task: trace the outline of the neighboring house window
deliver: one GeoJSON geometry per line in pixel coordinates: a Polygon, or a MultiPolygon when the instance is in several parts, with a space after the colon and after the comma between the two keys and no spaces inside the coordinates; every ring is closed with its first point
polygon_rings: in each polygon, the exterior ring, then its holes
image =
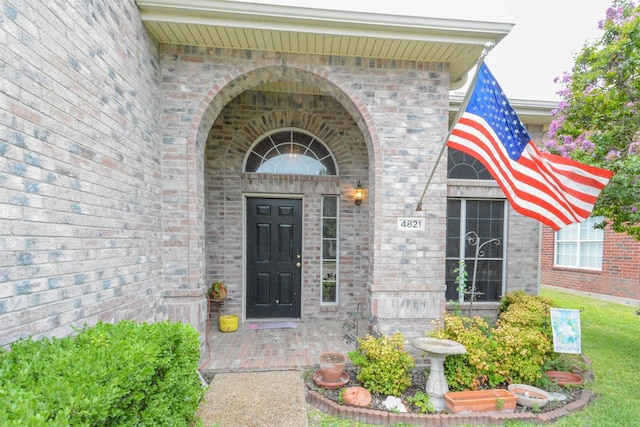
{"type": "Polygon", "coordinates": [[[338,273],[339,269],[338,226],[338,218],[337,214],[338,196],[323,196],[322,217],[322,251],[321,274],[322,281],[321,292],[321,303],[338,304],[338,290],[339,282],[338,273]]]}
{"type": "Polygon", "coordinates": [[[273,174],[319,175],[337,175],[337,168],[335,160],[324,142],[313,135],[301,129],[286,128],[277,130],[264,135],[254,143],[245,161],[245,172],[251,172],[273,174]]]}
{"type": "MultiPolygon", "coordinates": [[[[474,268],[477,264],[475,287],[478,293],[475,300],[480,301],[498,301],[503,293],[503,281],[505,265],[505,244],[504,240],[505,232],[506,204],[503,200],[448,199],[447,204],[446,270],[446,299],[459,301],[455,270],[463,260],[466,265],[467,277],[466,288],[470,291],[473,281],[474,268]],[[473,232],[478,238],[475,245],[466,238],[473,232]]],[[[469,297],[465,296],[464,301],[470,301],[469,297]]]]}
{"type": "Polygon", "coordinates": [[[600,270],[602,267],[603,245],[603,229],[594,229],[594,225],[603,221],[603,217],[588,218],[585,222],[572,224],[565,227],[555,233],[555,266],[600,270]]]}

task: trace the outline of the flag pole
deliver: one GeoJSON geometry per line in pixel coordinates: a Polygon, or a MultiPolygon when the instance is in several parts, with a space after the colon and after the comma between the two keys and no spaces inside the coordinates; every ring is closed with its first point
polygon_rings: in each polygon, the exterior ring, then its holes
{"type": "Polygon", "coordinates": [[[416,207],[416,211],[422,211],[422,202],[430,185],[438,165],[443,155],[454,126],[458,121],[460,117],[466,109],[470,99],[470,96],[475,86],[481,64],[483,63],[485,58],[489,52],[494,46],[494,44],[488,41],[485,45],[476,65],[476,69],[466,94],[457,112],[452,125],[448,132],[447,136],[444,141],[423,192],[416,207]]]}

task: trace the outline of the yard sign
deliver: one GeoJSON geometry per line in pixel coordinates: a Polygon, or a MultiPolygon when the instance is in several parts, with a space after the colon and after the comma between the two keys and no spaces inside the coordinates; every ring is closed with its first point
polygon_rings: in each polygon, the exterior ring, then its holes
{"type": "Polygon", "coordinates": [[[564,353],[581,354],[581,341],[580,318],[580,310],[551,308],[551,319],[553,334],[554,351],[558,353],[564,353]]]}

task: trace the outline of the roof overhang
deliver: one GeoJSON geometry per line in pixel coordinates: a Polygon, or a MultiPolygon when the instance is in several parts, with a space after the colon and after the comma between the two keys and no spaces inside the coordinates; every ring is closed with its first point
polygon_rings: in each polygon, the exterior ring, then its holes
{"type": "MultiPolygon", "coordinates": [[[[509,99],[509,102],[517,113],[523,123],[530,125],[541,125],[546,128],[553,120],[552,111],[558,108],[558,101],[540,101],[520,99],[509,99]]],[[[456,93],[450,94],[449,113],[450,121],[453,121],[463,101],[464,94],[456,93]]]]}
{"type": "Polygon", "coordinates": [[[152,37],[160,43],[220,48],[388,59],[433,62],[445,62],[450,64],[451,85],[454,89],[464,84],[468,72],[476,63],[486,43],[497,44],[510,32],[514,25],[507,23],[396,15],[340,10],[336,10],[223,0],[137,0],[141,18],[152,37]]]}

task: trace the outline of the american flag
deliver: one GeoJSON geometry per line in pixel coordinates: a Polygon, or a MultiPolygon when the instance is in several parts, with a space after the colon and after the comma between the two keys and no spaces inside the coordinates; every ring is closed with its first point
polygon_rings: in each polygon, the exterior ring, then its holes
{"type": "Polygon", "coordinates": [[[515,210],[523,215],[534,218],[556,230],[572,223],[582,222],[589,217],[598,196],[613,174],[611,171],[590,166],[556,155],[539,152],[521,121],[486,65],[482,63],[478,71],[477,78],[465,110],[453,127],[447,145],[471,155],[482,163],[494,177],[515,210]]]}

